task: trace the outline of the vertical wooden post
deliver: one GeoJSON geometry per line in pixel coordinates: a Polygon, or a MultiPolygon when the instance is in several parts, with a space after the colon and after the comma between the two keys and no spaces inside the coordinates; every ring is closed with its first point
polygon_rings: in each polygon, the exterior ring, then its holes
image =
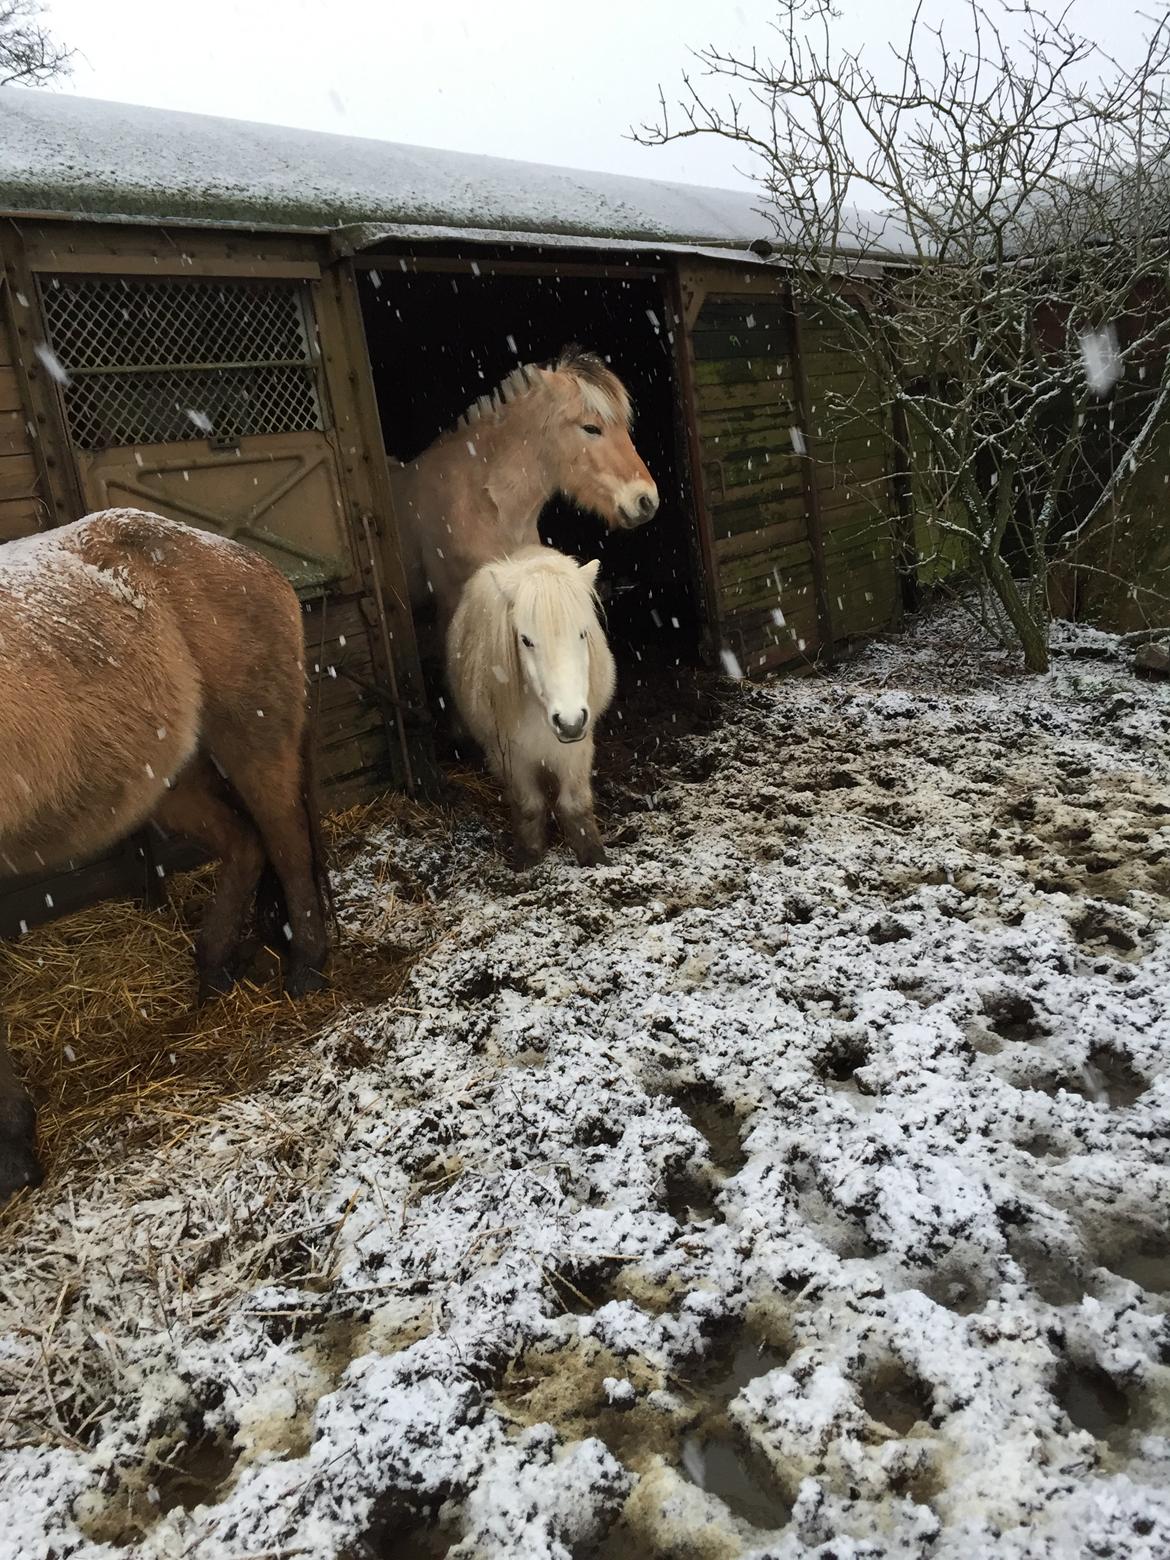
{"type": "Polygon", "coordinates": [[[918,574],[918,557],[914,521],[914,499],[909,424],[904,405],[898,398],[894,400],[891,417],[892,468],[891,481],[894,515],[895,566],[899,583],[902,611],[915,612],[920,604],[921,590],[918,574]]]}
{"type": "Polygon", "coordinates": [[[723,641],[723,626],[720,608],[718,568],[711,517],[706,500],[701,447],[698,430],[693,344],[683,299],[679,262],[675,261],[670,270],[668,302],[672,308],[675,356],[681,400],[681,411],[689,469],[689,484],[694,510],[703,588],[702,596],[706,629],[704,647],[707,659],[713,659],[723,641]]]}
{"type": "Polygon", "coordinates": [[[0,235],[0,283],[1,301],[7,301],[15,371],[26,418],[36,435],[31,440],[48,526],[61,525],[80,518],[88,509],[65,419],[59,391],[36,356],[35,348],[47,342],[35,277],[26,257],[22,235],[13,223],[0,235]]]}
{"type": "Polygon", "coordinates": [[[436,776],[423,678],[385,455],[381,425],[353,263],[343,259],[325,268],[322,283],[329,314],[338,334],[342,362],[326,362],[327,377],[332,368],[335,413],[348,424],[340,453],[354,520],[351,529],[364,581],[377,618],[378,633],[373,636],[375,665],[383,662],[388,732],[401,750],[403,780],[411,793],[430,790],[436,776]]]}

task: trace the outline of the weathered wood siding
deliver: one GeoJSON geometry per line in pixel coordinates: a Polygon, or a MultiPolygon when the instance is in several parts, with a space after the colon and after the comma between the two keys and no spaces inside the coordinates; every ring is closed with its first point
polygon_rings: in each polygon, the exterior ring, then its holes
{"type": "Polygon", "coordinates": [[[706,294],[690,334],[703,494],[711,529],[720,638],[748,674],[815,654],[820,645],[816,594],[801,457],[794,451],[791,432],[796,420],[790,307],[782,291],[766,295],[713,291],[706,294]]]}
{"type": "Polygon", "coordinates": [[[869,633],[896,618],[900,600],[896,570],[891,448],[874,386],[827,324],[807,309],[795,316],[786,279],[773,275],[737,285],[735,272],[693,273],[688,339],[693,384],[704,521],[710,529],[718,639],[750,676],[790,663],[811,662],[835,641],[869,633]]]}
{"type": "Polygon", "coordinates": [[[827,604],[833,640],[840,641],[870,634],[894,620],[901,608],[895,561],[896,524],[891,431],[872,372],[850,351],[839,330],[814,307],[800,307],[799,362],[804,375],[808,422],[806,438],[815,476],[824,561],[827,604]]]}

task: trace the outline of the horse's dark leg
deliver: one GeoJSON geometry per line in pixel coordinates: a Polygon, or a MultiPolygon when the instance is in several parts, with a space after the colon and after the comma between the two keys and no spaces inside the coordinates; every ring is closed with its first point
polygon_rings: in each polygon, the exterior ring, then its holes
{"type": "Polygon", "coordinates": [[[548,800],[538,775],[530,769],[518,769],[511,775],[508,790],[513,832],[513,847],[510,860],[514,870],[523,870],[539,863],[547,852],[548,840],[548,800]]]}
{"type": "Polygon", "coordinates": [[[274,762],[270,754],[263,759],[218,755],[262,838],[265,850],[284,892],[288,919],[287,934],[289,943],[284,978],[285,989],[292,997],[323,988],[328,957],[328,941],[314,846],[314,831],[307,809],[302,758],[299,750],[286,762],[274,762]]]}
{"type": "Polygon", "coordinates": [[[0,1203],[25,1186],[38,1186],[44,1177],[35,1150],[35,1109],[27,1092],[17,1077],[8,1053],[4,1020],[0,1019],[0,1203]]]}
{"type": "Polygon", "coordinates": [[[167,831],[185,835],[206,848],[221,861],[215,893],[206,910],[196,948],[200,1003],[230,989],[235,977],[235,962],[243,931],[245,917],[263,867],[264,853],[260,839],[250,822],[229,804],[217,775],[204,759],[196,759],[168,791],[154,818],[167,831]]]}
{"type": "Polygon", "coordinates": [[[566,840],[581,866],[604,865],[606,856],[594,813],[590,774],[592,762],[592,742],[587,761],[579,773],[574,772],[562,777],[560,790],[555,805],[556,813],[566,840]]]}

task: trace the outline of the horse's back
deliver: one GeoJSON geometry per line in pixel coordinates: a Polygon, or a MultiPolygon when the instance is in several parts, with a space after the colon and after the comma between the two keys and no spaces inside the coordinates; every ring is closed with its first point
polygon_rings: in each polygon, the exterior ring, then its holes
{"type": "Polygon", "coordinates": [[[292,586],[274,566],[256,552],[234,541],[139,510],[110,510],[86,518],[85,552],[98,566],[117,567],[119,562],[169,611],[200,676],[205,719],[261,719],[256,711],[267,710],[275,723],[290,722],[299,728],[304,701],[304,637],[300,603],[292,586]]]}
{"type": "Polygon", "coordinates": [[[174,618],[134,568],[90,550],[93,534],[80,522],[0,547],[0,759],[6,784],[0,787],[0,836],[8,869],[26,871],[96,851],[128,831],[157,801],[168,777],[183,768],[196,747],[200,722],[200,677],[174,618]]]}
{"type": "Polygon", "coordinates": [[[265,559],[234,543],[141,510],[97,511],[72,525],[0,547],[0,686],[0,759],[13,782],[0,806],[0,839],[21,871],[67,854],[82,856],[120,838],[155,809],[170,778],[180,773],[201,743],[214,752],[217,741],[299,750],[305,723],[303,632],[299,604],[290,584],[265,559]]]}

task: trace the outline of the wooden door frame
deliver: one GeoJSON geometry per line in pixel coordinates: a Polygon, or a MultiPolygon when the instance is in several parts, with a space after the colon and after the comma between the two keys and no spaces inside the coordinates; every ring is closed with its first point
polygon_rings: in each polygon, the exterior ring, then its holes
{"type": "MultiPolygon", "coordinates": [[[[474,275],[541,278],[551,275],[611,282],[635,280],[656,283],[669,332],[674,459],[684,502],[695,516],[697,548],[688,529],[687,549],[694,602],[700,622],[699,658],[709,662],[718,648],[719,626],[712,561],[714,555],[711,527],[703,493],[700,466],[696,463],[697,437],[689,332],[684,326],[685,310],[681,287],[679,257],[674,253],[652,262],[546,258],[529,260],[469,253],[401,253],[389,247],[381,251],[363,251],[342,262],[353,279],[353,293],[379,442],[382,432],[356,282],[359,274],[400,264],[406,274],[433,274],[463,277],[474,265],[474,275]]],[[[393,517],[393,503],[387,474],[384,501],[385,512],[393,517]]],[[[590,246],[583,242],[580,252],[587,252],[590,246]]],[[[399,574],[405,591],[405,573],[399,574]]]]}

